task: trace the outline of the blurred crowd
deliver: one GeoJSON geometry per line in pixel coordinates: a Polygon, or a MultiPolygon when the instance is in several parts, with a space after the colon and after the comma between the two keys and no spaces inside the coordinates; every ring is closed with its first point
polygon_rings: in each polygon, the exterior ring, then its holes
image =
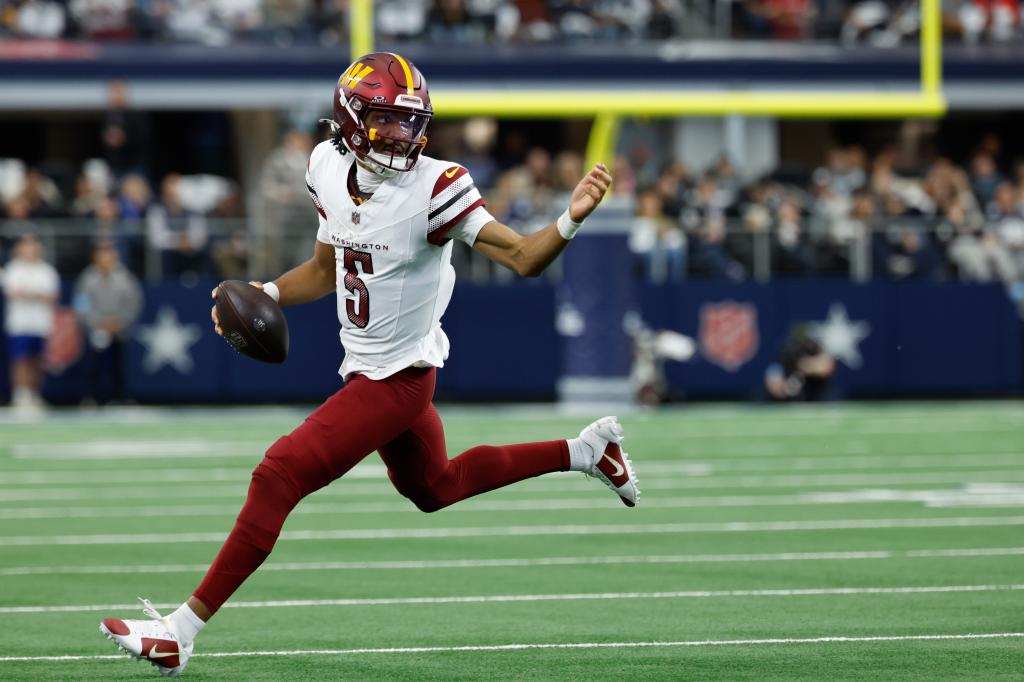
{"type": "Polygon", "coordinates": [[[1024,280],[1024,160],[1002,166],[1003,150],[999,137],[987,134],[964,166],[942,156],[923,164],[902,161],[896,147],[888,147],[871,157],[859,146],[830,148],[822,165],[812,170],[778,172],[751,182],[742,182],[732,164],[725,157],[705,172],[693,173],[676,161],[655,170],[637,153],[638,163],[621,158],[616,165],[616,192],[633,191],[636,196],[636,213],[630,242],[641,272],[652,281],[680,281],[688,277],[712,277],[739,280],[751,277],[870,276],[898,279],[958,279],[962,281],[1015,283],[1024,280]]]}
{"type": "MultiPolygon", "coordinates": [[[[920,25],[918,2],[903,0],[720,0],[697,3],[678,0],[380,0],[374,3],[377,35],[382,40],[421,41],[442,44],[546,43],[559,44],[575,41],[628,41],[682,38],[840,39],[845,43],[891,46],[916,39],[920,25]]],[[[83,39],[95,41],[135,41],[215,45],[246,43],[287,45],[334,45],[347,40],[349,0],[0,0],[0,36],[30,39],[83,39]]],[[[972,44],[981,40],[1003,42],[1021,38],[1020,0],[955,0],[942,3],[944,33],[972,44]]]]}
{"type": "MultiPolygon", "coordinates": [[[[988,133],[966,160],[938,156],[925,162],[887,146],[872,156],[856,145],[829,148],[818,167],[782,168],[757,179],[745,178],[727,157],[698,172],[675,160],[658,162],[652,150],[639,143],[613,161],[614,195],[635,207],[629,240],[638,276],[653,282],[678,282],[689,278],[756,279],[821,276],[1018,283],[1024,280],[1024,160],[1007,159],[999,137],[988,133]]],[[[108,159],[91,159],[65,177],[51,176],[16,159],[0,159],[0,253],[22,232],[44,233],[55,218],[79,218],[77,232],[52,241],[53,257],[63,276],[75,276],[89,263],[89,243],[109,240],[129,270],[151,279],[241,278],[277,274],[309,256],[308,229],[314,217],[301,179],[315,139],[307,130],[287,130],[263,164],[243,199],[237,180],[217,176],[168,173],[154,180],[128,161],[118,165],[108,159]]],[[[498,151],[495,121],[475,118],[447,137],[439,127],[431,152],[466,165],[487,199],[491,213],[523,233],[548,224],[583,172],[582,155],[568,150],[553,153],[514,133],[498,151]]],[[[459,245],[454,259],[461,276],[485,281],[495,276],[495,268],[459,245]]]]}
{"type": "Polygon", "coordinates": [[[238,238],[244,230],[213,243],[209,238],[209,221],[241,218],[242,212],[236,182],[214,175],[182,175],[174,172],[163,175],[155,189],[143,173],[114,174],[105,159],[90,159],[70,174],[56,173],[51,176],[16,159],[0,159],[0,201],[3,205],[0,252],[9,250],[14,240],[22,234],[52,235],[54,225],[62,237],[48,241],[52,257],[64,275],[78,273],[90,262],[89,245],[98,240],[109,240],[132,271],[155,278],[178,276],[192,279],[219,274],[237,275],[246,269],[235,267],[238,238]],[[79,219],[74,224],[64,219],[79,219]]]}

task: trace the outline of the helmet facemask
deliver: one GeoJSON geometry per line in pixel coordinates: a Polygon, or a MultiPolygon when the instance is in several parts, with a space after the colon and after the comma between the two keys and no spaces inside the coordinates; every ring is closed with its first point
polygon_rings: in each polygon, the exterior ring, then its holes
{"type": "Polygon", "coordinates": [[[365,155],[369,161],[386,169],[401,172],[411,170],[427,142],[425,133],[431,117],[429,113],[419,112],[407,109],[391,107],[371,107],[366,110],[361,122],[363,130],[369,144],[369,148],[365,155]]]}

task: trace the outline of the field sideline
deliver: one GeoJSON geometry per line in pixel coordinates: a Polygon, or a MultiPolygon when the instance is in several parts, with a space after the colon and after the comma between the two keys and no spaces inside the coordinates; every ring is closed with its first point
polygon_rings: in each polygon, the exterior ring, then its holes
{"type": "MultiPolygon", "coordinates": [[[[275,553],[202,634],[185,679],[350,680],[554,679],[623,680],[1002,680],[1021,679],[1024,660],[1024,404],[1016,402],[864,404],[794,408],[692,407],[620,414],[643,491],[639,508],[627,510],[601,484],[575,473],[541,477],[427,516],[393,491],[378,458],[371,456],[350,475],[304,501],[289,520],[275,553]]],[[[0,680],[157,679],[155,669],[122,656],[97,631],[101,616],[140,617],[136,594],[172,609],[197,584],[242,504],[251,471],[268,445],[302,419],[305,411],[290,409],[138,410],[56,413],[43,423],[21,424],[0,416],[0,680]]],[[[572,436],[592,418],[547,407],[448,408],[442,407],[451,455],[474,446],[572,436]]]]}

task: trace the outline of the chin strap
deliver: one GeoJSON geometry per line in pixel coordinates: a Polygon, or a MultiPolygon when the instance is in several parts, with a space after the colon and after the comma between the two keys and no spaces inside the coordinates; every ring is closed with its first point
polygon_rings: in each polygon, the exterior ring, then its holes
{"type": "Polygon", "coordinates": [[[371,159],[364,159],[356,155],[356,162],[363,169],[387,179],[395,177],[400,171],[382,166],[371,159]]]}

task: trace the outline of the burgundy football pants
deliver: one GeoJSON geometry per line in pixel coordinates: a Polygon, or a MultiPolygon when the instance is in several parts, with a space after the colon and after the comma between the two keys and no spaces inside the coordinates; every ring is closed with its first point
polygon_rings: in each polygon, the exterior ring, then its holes
{"type": "Polygon", "coordinates": [[[373,451],[378,451],[397,490],[425,513],[439,510],[460,500],[527,478],[569,468],[568,446],[565,440],[495,447],[478,446],[448,460],[442,423],[431,401],[435,385],[435,369],[410,368],[379,382],[356,375],[291,433],[275,442],[253,472],[247,499],[230,534],[194,595],[215,613],[251,573],[259,567],[272,550],[287,516],[302,498],[336,480],[373,451]]]}

